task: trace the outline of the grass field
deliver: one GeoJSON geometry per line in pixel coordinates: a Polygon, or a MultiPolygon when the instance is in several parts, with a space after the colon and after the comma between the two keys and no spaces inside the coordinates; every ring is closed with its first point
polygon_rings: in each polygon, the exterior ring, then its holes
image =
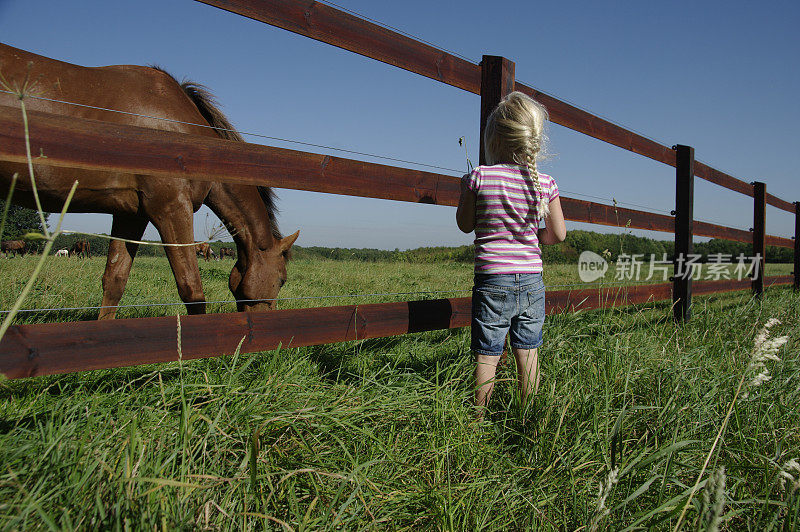
{"type": "MultiPolygon", "coordinates": [[[[743,292],[695,298],[692,321],[676,327],[668,302],[548,317],[541,356],[544,376],[534,403],[526,410],[515,395],[513,368],[503,368],[487,420],[474,422],[468,329],[464,329],[195,361],[0,382],[0,525],[5,529],[225,529],[598,530],[673,529],[705,463],[709,461],[679,529],[797,530],[800,523],[800,445],[800,297],[785,287],[774,287],[758,302],[743,292]],[[780,319],[768,336],[789,336],[787,343],[761,367],[753,362],[754,341],[769,317],[780,319]],[[759,385],[749,384],[766,368],[772,378],[759,385]]],[[[350,295],[337,299],[286,299],[281,308],[468,295],[472,272],[462,264],[359,263],[310,260],[292,262],[282,298],[350,295]],[[358,297],[354,294],[408,293],[416,295],[358,297]]],[[[99,304],[102,258],[50,260],[25,307],[90,307],[99,304]]],[[[177,303],[175,284],[164,258],[138,258],[122,304],[177,303]]],[[[32,269],[34,258],[0,260],[0,307],[8,308],[32,269]]],[[[228,300],[229,262],[200,264],[208,300],[228,300]]],[[[25,322],[94,319],[96,309],[21,314],[25,322]]],[[[578,270],[573,266],[554,266],[545,273],[548,285],[575,283],[578,270]]],[[[122,308],[120,316],[175,315],[180,306],[122,308]]],[[[767,274],[788,274],[791,265],[774,265],[767,274]]],[[[232,311],[232,304],[220,304],[211,310],[232,311]]]]}
{"type": "MultiPolygon", "coordinates": [[[[400,300],[469,296],[473,280],[471,266],[459,263],[415,264],[399,262],[370,262],[303,259],[289,262],[289,281],[279,294],[279,308],[300,308],[400,300]]],[[[105,263],[105,257],[93,257],[89,260],[54,258],[47,262],[23,308],[36,309],[81,308],[77,310],[22,313],[18,322],[46,322],[96,319],[99,311],[95,308],[102,300],[101,276],[105,263]]],[[[178,297],[174,280],[165,257],[137,257],[117,317],[138,317],[185,314],[185,310],[178,297]]],[[[29,256],[21,259],[0,260],[0,309],[9,309],[33,270],[38,257],[29,256]]],[[[227,259],[223,261],[198,261],[207,301],[232,301],[227,283],[233,263],[227,259]]],[[[575,263],[549,265],[545,273],[545,283],[554,289],[578,288],[582,286],[575,263]]],[[[767,276],[791,274],[793,264],[767,264],[767,276]]],[[[209,304],[209,312],[231,312],[236,310],[234,302],[209,304]]],[[[613,264],[605,276],[606,282],[615,284],[613,264]]],[[[657,274],[650,282],[665,282],[657,274]]],[[[647,267],[642,267],[642,279],[646,279],[647,267]]],[[[730,275],[736,278],[731,266],[730,275]]]]}

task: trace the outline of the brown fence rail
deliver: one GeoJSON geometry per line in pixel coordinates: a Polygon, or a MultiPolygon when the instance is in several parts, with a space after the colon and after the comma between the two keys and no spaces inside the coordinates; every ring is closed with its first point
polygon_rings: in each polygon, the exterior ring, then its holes
{"type": "MultiPolygon", "coordinates": [[[[378,338],[419,332],[469,326],[471,313],[471,298],[460,298],[255,312],[245,312],[184,316],[180,316],[182,360],[186,360],[233,354],[240,341],[242,353],[378,338]]],[[[178,360],[176,316],[166,317],[24,325],[13,326],[2,341],[0,372],[8,378],[19,378],[174,361],[178,360]]],[[[547,292],[547,314],[666,300],[671,297],[671,283],[652,285],[547,292]]],[[[698,281],[694,289],[697,294],[749,289],[750,281],[698,281]]],[[[767,277],[767,285],[792,283],[792,276],[767,277]]]]}
{"type": "MultiPolygon", "coordinates": [[[[452,176],[293,150],[97,121],[29,111],[31,148],[34,153],[48,153],[47,159],[37,159],[36,164],[133,173],[166,177],[214,180],[356,196],[452,206],[457,205],[459,190],[458,179],[452,176]]],[[[674,217],[666,215],[563,197],[562,206],[567,220],[610,226],[619,226],[671,233],[674,229],[674,217]]],[[[27,161],[24,132],[19,108],[0,106],[0,159],[17,162],[27,161]]],[[[752,232],[696,221],[694,234],[752,243],[752,232]]],[[[768,236],[767,244],[791,248],[795,245],[791,239],[768,236]]]]}
{"type": "MultiPolygon", "coordinates": [[[[481,94],[481,66],[396,32],[327,5],[306,0],[197,0],[203,3],[299,34],[409,71],[476,94],[481,94]]],[[[553,122],[606,142],[675,167],[674,150],[542,92],[517,82],[515,88],[536,98],[547,108],[553,122]]],[[[695,176],[749,196],[754,195],[750,184],[697,161],[695,165],[695,176]]],[[[768,194],[767,202],[780,209],[794,213],[794,204],[768,194]]]]}
{"type": "MultiPolygon", "coordinates": [[[[453,206],[458,203],[459,185],[457,177],[312,153],[40,113],[29,112],[32,153],[46,153],[48,158],[35,161],[40,164],[173,177],[233,182],[375,198],[453,206]]],[[[470,297],[265,312],[181,316],[183,359],[193,359],[232,353],[241,340],[244,352],[357,340],[469,325],[470,297]]],[[[81,322],[12,326],[0,343],[0,373],[14,378],[169,361],[177,359],[176,317],[117,320],[113,322],[81,322]]],[[[198,0],[205,3],[337,46],[491,99],[503,96],[495,90],[482,90],[482,83],[495,75],[476,64],[324,4],[297,0],[198,0]]],[[[688,147],[689,160],[678,163],[675,147],[670,148],[513,80],[513,63],[501,58],[509,68],[503,73],[503,91],[511,87],[534,96],[547,107],[553,122],[623,148],[677,168],[677,172],[699,177],[796,215],[796,234],[800,229],[800,206],[768,194],[763,183],[750,184],[694,160],[694,150],[688,147]]],[[[773,245],[795,249],[795,274],[764,279],[762,267],[758,285],[793,284],[800,289],[799,241],[765,234],[763,208],[754,210],[754,228],[749,231],[692,220],[692,186],[689,178],[688,205],[676,205],[683,227],[676,227],[676,217],[562,197],[564,216],[572,221],[674,233],[685,242],[696,235],[751,243],[755,246],[773,245]]],[[[548,291],[547,312],[552,313],[665,300],[676,302],[676,283],[548,291]]],[[[19,108],[0,106],[0,160],[26,162],[23,128],[19,108]]],[[[756,283],[749,280],[690,281],[686,293],[705,294],[752,288],[757,294],[756,283]]]]}

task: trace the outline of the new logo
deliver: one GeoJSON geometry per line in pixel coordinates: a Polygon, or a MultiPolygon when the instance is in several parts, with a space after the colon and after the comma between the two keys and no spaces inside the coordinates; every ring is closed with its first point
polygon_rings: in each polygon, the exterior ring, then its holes
{"type": "Polygon", "coordinates": [[[604,276],[609,266],[607,261],[601,256],[591,251],[582,251],[579,257],[578,270],[581,281],[586,282],[592,282],[604,276]]]}

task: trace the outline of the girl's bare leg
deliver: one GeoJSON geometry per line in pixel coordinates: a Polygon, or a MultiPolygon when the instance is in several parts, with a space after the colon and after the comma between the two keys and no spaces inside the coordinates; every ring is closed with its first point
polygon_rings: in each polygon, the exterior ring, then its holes
{"type": "Polygon", "coordinates": [[[500,357],[477,354],[476,358],[475,381],[476,385],[475,392],[475,402],[478,419],[482,419],[491,396],[492,391],[494,387],[494,381],[497,367],[500,357]]]}
{"type": "Polygon", "coordinates": [[[540,375],[538,361],[538,349],[518,349],[513,349],[516,361],[519,386],[521,395],[524,403],[527,404],[530,395],[536,393],[538,389],[540,379],[540,375]]]}

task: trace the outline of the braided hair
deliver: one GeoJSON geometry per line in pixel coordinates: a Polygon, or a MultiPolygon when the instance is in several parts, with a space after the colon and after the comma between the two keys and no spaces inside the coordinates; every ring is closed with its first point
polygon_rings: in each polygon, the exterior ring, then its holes
{"type": "Polygon", "coordinates": [[[532,179],[536,200],[536,216],[540,221],[549,215],[549,204],[546,200],[536,163],[544,154],[544,146],[547,140],[545,129],[548,119],[548,113],[544,106],[523,93],[515,91],[504,98],[488,117],[484,135],[485,156],[488,164],[514,164],[526,167],[532,179]]]}

